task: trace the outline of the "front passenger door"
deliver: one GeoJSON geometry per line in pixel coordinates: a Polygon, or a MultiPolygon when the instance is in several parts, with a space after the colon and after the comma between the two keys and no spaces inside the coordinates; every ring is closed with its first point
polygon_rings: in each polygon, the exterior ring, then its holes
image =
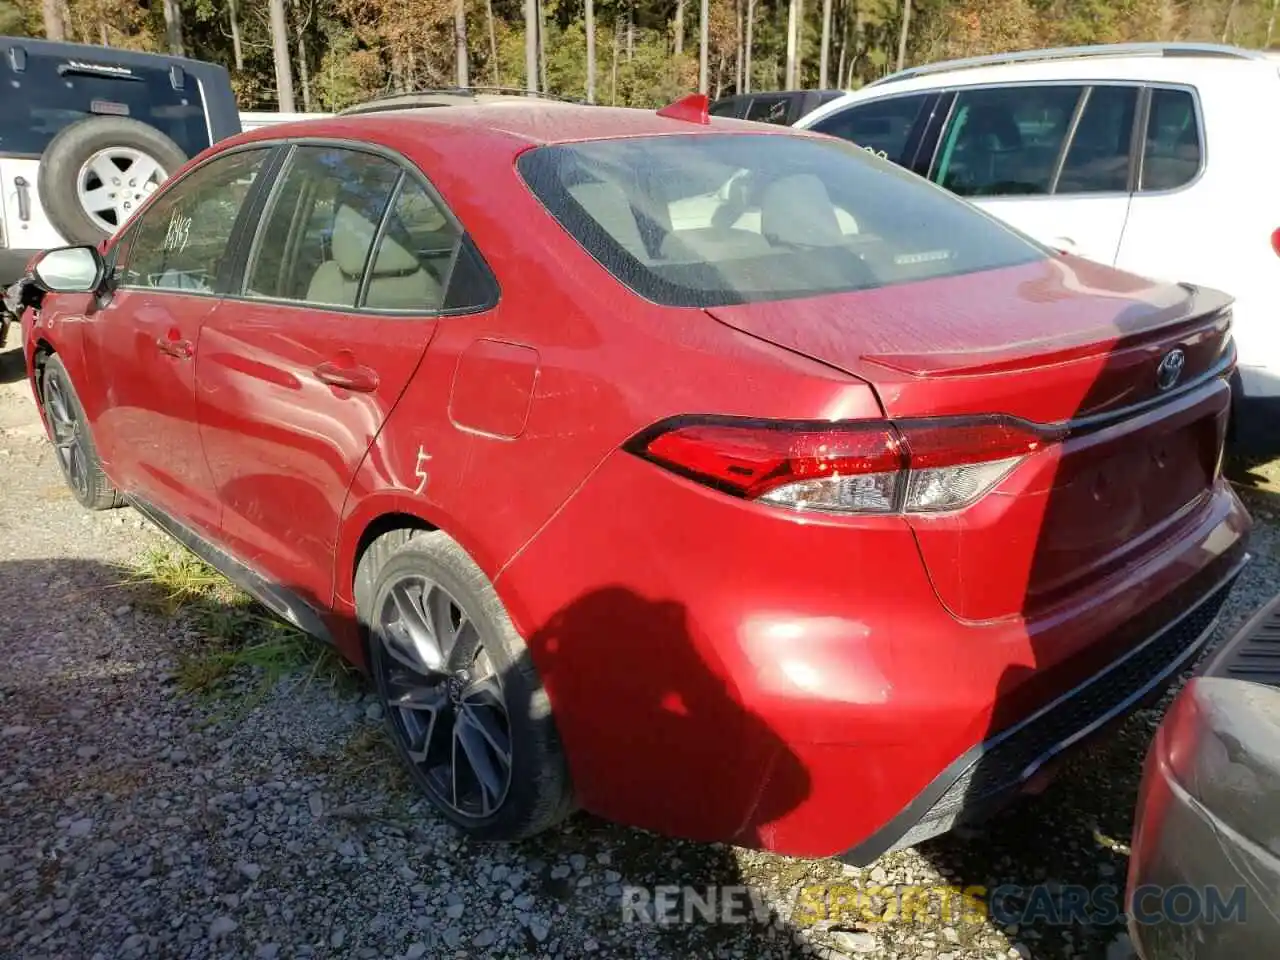
{"type": "Polygon", "coordinates": [[[221,155],[189,173],[150,205],[111,251],[113,295],[108,305],[94,314],[85,336],[86,363],[95,371],[100,393],[90,401],[100,411],[95,430],[113,480],[124,490],[207,534],[219,528],[220,512],[197,427],[194,389],[201,324],[217,308],[232,246],[233,231],[247,197],[272,150],[257,148],[221,155]]]}

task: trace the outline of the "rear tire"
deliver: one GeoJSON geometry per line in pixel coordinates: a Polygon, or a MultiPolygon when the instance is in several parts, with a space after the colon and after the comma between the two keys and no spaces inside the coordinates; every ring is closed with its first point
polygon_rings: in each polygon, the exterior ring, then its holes
{"type": "Polygon", "coordinates": [[[123,499],[107,478],[103,470],[80,402],[63,364],[55,354],[46,361],[40,383],[42,407],[52,435],[56,454],[65,481],[80,505],[93,510],[105,510],[123,505],[123,499]]]}
{"type": "Polygon", "coordinates": [[[414,783],[443,817],[477,840],[522,840],[556,825],[574,809],[568,767],[544,689],[523,642],[486,577],[456,541],[439,531],[395,530],[377,539],[363,555],[354,584],[358,616],[369,632],[369,662],[393,742],[414,783]]]}

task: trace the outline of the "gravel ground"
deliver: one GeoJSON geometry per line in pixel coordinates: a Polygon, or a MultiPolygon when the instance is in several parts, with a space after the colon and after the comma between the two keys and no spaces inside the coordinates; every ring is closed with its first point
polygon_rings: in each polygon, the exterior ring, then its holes
{"type": "MultiPolygon", "coordinates": [[[[890,885],[1122,885],[1139,764],[1159,711],[1136,715],[1115,738],[1074,763],[1045,795],[1024,803],[981,833],[943,839],[884,859],[866,870],[666,840],[580,816],[549,836],[518,847],[467,843],[433,817],[406,789],[380,733],[378,706],[360,684],[331,684],[301,669],[256,700],[196,697],[179,692],[173,675],[180,652],[198,649],[204,638],[188,623],[149,612],[122,583],[122,567],[162,540],[131,511],[87,514],[65,492],[21,375],[17,350],[0,353],[0,701],[0,958],[277,957],[608,957],[736,958],[868,956],[965,960],[1026,957],[1119,959],[1130,955],[1122,924],[1011,926],[940,913],[883,923],[811,924],[790,910],[803,884],[890,885]],[[765,916],[748,923],[624,924],[623,886],[750,884],[765,916]]],[[[1255,467],[1246,496],[1258,522],[1253,562],[1227,608],[1220,631],[1231,631],[1276,589],[1280,463],[1255,467]]]]}

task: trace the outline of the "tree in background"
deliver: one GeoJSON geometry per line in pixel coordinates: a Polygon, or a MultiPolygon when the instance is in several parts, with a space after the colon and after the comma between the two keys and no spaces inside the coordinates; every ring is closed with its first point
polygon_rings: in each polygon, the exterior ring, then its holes
{"type": "Polygon", "coordinates": [[[792,87],[858,86],[903,66],[945,58],[1045,46],[1155,39],[1222,42],[1257,48],[1280,43],[1278,0],[894,0],[697,0],[695,15],[688,0],[336,0],[15,0],[0,0],[0,32],[155,51],[174,50],[227,65],[242,109],[337,109],[387,92],[470,83],[477,80],[605,103],[653,107],[695,89],[712,95],[792,87]],[[697,16],[697,51],[689,41],[690,17],[697,16]]]}
{"type": "Polygon", "coordinates": [[[286,112],[295,112],[292,70],[288,40],[285,5],[284,0],[268,0],[269,10],[269,29],[273,54],[276,87],[279,110],[286,112]]]}

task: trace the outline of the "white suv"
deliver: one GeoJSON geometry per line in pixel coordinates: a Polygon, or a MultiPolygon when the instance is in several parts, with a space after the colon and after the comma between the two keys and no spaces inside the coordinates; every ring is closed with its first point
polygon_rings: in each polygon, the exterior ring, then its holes
{"type": "Polygon", "coordinates": [[[1280,55],[1213,45],[1149,43],[1032,51],[932,64],[896,73],[816,109],[795,125],[851,140],[959,194],[1047,245],[1146,276],[1215,287],[1236,296],[1235,331],[1239,360],[1235,430],[1243,443],[1280,439],[1280,122],[1280,55]],[[1254,411],[1258,402],[1273,407],[1270,417],[1254,411]]]}

